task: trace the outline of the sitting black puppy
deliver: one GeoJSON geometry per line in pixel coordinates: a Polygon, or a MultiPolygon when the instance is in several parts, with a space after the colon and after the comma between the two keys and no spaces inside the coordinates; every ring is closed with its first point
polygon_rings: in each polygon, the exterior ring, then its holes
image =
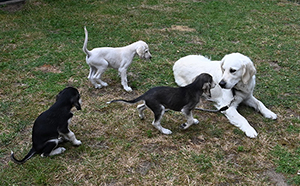
{"type": "Polygon", "coordinates": [[[144,100],[144,104],[138,105],[137,108],[139,113],[139,117],[143,120],[144,116],[143,112],[147,106],[150,108],[154,114],[154,120],[152,123],[152,125],[164,134],[170,134],[173,132],[168,129],[161,127],[160,121],[166,109],[170,109],[176,111],[181,111],[186,115],[187,119],[187,123],[182,124],[180,128],[186,129],[193,124],[197,124],[200,122],[192,117],[192,111],[196,106],[199,103],[201,95],[209,99],[210,95],[210,89],[215,87],[215,83],[214,83],[211,75],[204,73],[196,77],[196,79],[190,84],[184,87],[172,88],[174,87],[155,87],[149,90],[145,93],[137,98],[132,100],[122,100],[124,99],[113,100],[107,103],[109,103],[121,101],[129,103],[135,103],[144,100]]]}
{"type": "Polygon", "coordinates": [[[18,164],[24,163],[28,160],[35,154],[41,154],[42,157],[55,155],[63,153],[66,149],[62,147],[56,148],[61,141],[62,143],[64,139],[72,142],[72,144],[77,146],[81,144],[81,141],[77,140],[74,134],[68,127],[69,124],[73,115],[71,112],[72,107],[75,106],[77,110],[81,110],[81,102],[80,95],[77,89],[72,87],[68,87],[63,90],[57,95],[55,103],[49,109],[38,116],[34,123],[32,133],[32,147],[28,154],[21,160],[17,160],[14,156],[14,152],[11,152],[11,160],[18,164]]]}

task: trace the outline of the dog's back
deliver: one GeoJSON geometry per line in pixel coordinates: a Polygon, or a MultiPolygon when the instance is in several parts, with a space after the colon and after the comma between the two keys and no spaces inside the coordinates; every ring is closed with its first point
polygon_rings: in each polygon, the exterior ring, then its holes
{"type": "Polygon", "coordinates": [[[176,61],[173,67],[173,69],[175,81],[179,86],[185,86],[191,83],[195,78],[197,76],[202,73],[206,73],[210,74],[215,82],[215,83],[219,83],[222,77],[222,71],[220,65],[220,61],[212,61],[205,57],[200,55],[190,55],[183,57],[176,61]]]}

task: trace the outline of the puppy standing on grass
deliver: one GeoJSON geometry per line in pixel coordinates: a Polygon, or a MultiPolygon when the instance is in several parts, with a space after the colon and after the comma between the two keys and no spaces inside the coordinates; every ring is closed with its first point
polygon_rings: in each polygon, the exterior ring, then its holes
{"type": "Polygon", "coordinates": [[[62,147],[56,148],[58,144],[64,140],[71,141],[73,145],[81,145],[81,141],[77,140],[73,132],[69,129],[68,125],[70,124],[73,114],[71,112],[72,107],[75,106],[77,110],[81,110],[81,102],[80,95],[77,89],[72,87],[68,87],[63,90],[57,95],[55,103],[49,109],[38,116],[34,123],[32,133],[32,147],[30,151],[22,160],[18,160],[14,157],[14,153],[11,151],[11,160],[18,164],[24,163],[28,160],[35,154],[41,154],[42,157],[55,155],[63,153],[66,149],[62,147]]]}
{"type": "Polygon", "coordinates": [[[111,103],[121,101],[128,103],[135,103],[144,100],[144,103],[137,106],[140,118],[143,119],[144,117],[143,111],[147,106],[151,109],[154,114],[154,120],[152,124],[157,129],[164,134],[171,134],[172,131],[161,126],[160,121],[166,109],[170,109],[176,111],[180,111],[184,113],[187,118],[187,123],[182,124],[180,128],[186,129],[193,124],[197,124],[200,122],[192,117],[192,111],[196,106],[199,102],[201,96],[208,98],[210,97],[210,89],[214,88],[215,84],[209,74],[203,73],[196,77],[196,79],[190,84],[184,87],[172,88],[174,87],[155,87],[149,90],[145,93],[137,98],[132,100],[122,100],[124,99],[113,100],[107,103],[111,103]]]}
{"type": "Polygon", "coordinates": [[[152,58],[149,49],[148,45],[143,41],[138,41],[127,46],[115,48],[109,47],[94,48],[93,50],[89,51],[87,48],[88,37],[88,33],[86,27],[84,27],[85,33],[85,38],[83,47],[83,51],[86,55],[86,63],[90,66],[90,70],[88,78],[95,87],[96,88],[100,88],[103,86],[108,86],[108,84],[100,79],[102,75],[108,67],[111,67],[118,70],[119,74],[121,77],[121,83],[123,87],[127,92],[132,91],[131,87],[128,86],[127,79],[127,70],[131,64],[133,59],[136,54],[142,59],[146,59],[147,60],[152,58]]]}

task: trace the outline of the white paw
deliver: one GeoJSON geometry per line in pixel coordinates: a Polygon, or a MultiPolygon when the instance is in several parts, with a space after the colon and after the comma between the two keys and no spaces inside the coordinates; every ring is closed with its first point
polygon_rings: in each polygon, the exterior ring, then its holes
{"type": "Polygon", "coordinates": [[[164,134],[168,134],[166,135],[172,134],[172,131],[168,129],[162,128],[161,132],[164,134]]]}
{"type": "Polygon", "coordinates": [[[101,82],[101,85],[105,87],[109,85],[105,82],[101,82]]]}
{"type": "Polygon", "coordinates": [[[257,134],[256,130],[252,127],[248,127],[250,128],[247,128],[247,130],[243,130],[245,133],[247,137],[252,138],[256,138],[258,134],[257,134]]]}
{"type": "Polygon", "coordinates": [[[264,113],[264,117],[275,120],[276,118],[277,120],[277,115],[271,111],[267,113],[264,113]]]}
{"type": "Polygon", "coordinates": [[[99,84],[95,84],[95,88],[98,89],[102,88],[103,87],[99,84]]]}
{"type": "Polygon", "coordinates": [[[197,119],[193,119],[194,123],[193,121],[193,124],[199,124],[199,121],[197,119]]]}
{"type": "Polygon", "coordinates": [[[74,145],[78,146],[82,144],[83,143],[79,140],[74,140],[73,142],[73,146],[74,145]]]}
{"type": "Polygon", "coordinates": [[[62,147],[57,148],[61,151],[59,152],[62,153],[66,151],[67,150],[63,147],[62,147]]]}
{"type": "Polygon", "coordinates": [[[132,90],[132,88],[130,87],[124,87],[124,88],[127,92],[131,92],[132,90]]]}

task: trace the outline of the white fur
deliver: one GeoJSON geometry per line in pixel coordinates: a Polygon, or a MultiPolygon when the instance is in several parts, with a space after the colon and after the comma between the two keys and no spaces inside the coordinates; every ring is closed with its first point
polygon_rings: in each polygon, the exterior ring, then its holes
{"type": "Polygon", "coordinates": [[[265,107],[264,104],[253,96],[253,92],[255,85],[255,75],[256,71],[252,62],[248,57],[238,53],[227,54],[221,61],[212,61],[201,55],[189,55],[178,60],[173,67],[175,82],[180,86],[184,86],[192,82],[196,76],[202,73],[208,73],[212,76],[214,81],[217,85],[211,91],[211,101],[216,102],[215,106],[219,109],[224,106],[230,106],[227,110],[222,112],[229,119],[230,123],[241,129],[248,137],[253,138],[257,137],[257,132],[248,122],[244,117],[237,112],[238,105],[242,102],[258,110],[265,118],[276,119],[277,115],[265,107]],[[236,89],[234,97],[231,88],[236,89]],[[219,83],[223,82],[224,89],[222,88],[219,83]]]}
{"type": "Polygon", "coordinates": [[[103,86],[108,86],[108,84],[100,79],[102,75],[108,67],[115,68],[113,69],[118,69],[119,74],[121,77],[121,83],[123,87],[126,91],[132,91],[132,88],[128,86],[127,79],[127,70],[131,64],[133,59],[136,54],[142,59],[151,59],[151,54],[148,45],[143,41],[138,41],[127,46],[115,48],[109,47],[94,48],[93,50],[89,51],[87,48],[88,36],[88,32],[84,26],[85,34],[85,39],[83,47],[83,50],[86,54],[86,63],[90,66],[90,70],[88,78],[95,87],[96,88],[100,88],[103,86]]]}

